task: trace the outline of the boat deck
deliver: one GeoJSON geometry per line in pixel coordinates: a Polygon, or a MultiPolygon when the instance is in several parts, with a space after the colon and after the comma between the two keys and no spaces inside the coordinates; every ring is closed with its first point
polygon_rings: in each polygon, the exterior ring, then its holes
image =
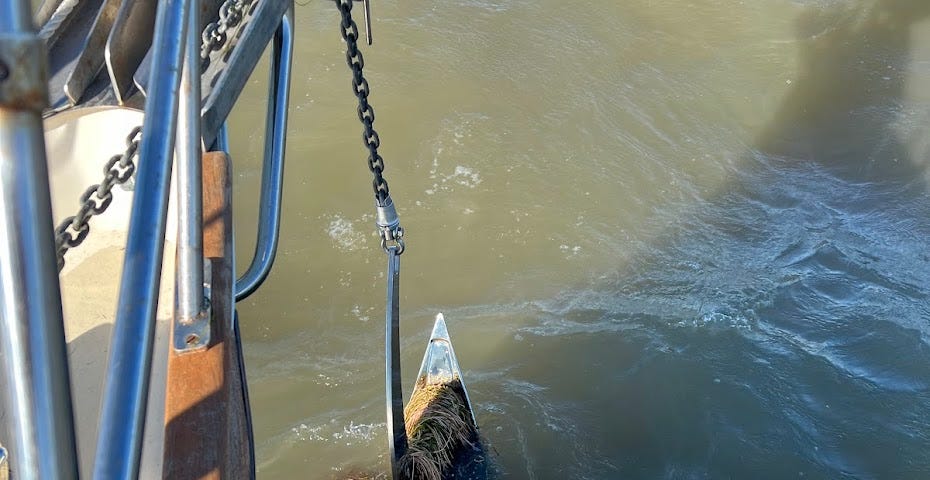
{"type": "MultiPolygon", "coordinates": [[[[107,211],[91,220],[91,232],[83,243],[67,253],[65,266],[60,274],[64,319],[72,386],[72,393],[81,475],[90,479],[96,447],[98,424],[122,267],[132,196],[132,191],[117,186],[113,188],[114,199],[107,211]]],[[[125,149],[125,135],[121,133],[94,136],[86,135],[86,131],[111,132],[114,125],[124,125],[127,134],[134,126],[142,123],[143,115],[139,111],[117,108],[96,108],[70,111],[50,118],[45,123],[54,220],[56,224],[76,211],[80,194],[90,185],[102,180],[102,166],[110,156],[125,149]]],[[[169,329],[173,313],[175,248],[174,242],[166,242],[160,289],[156,334],[149,399],[149,405],[164,405],[169,329]]],[[[163,408],[149,408],[141,472],[142,478],[161,478],[164,413],[163,408]]],[[[175,221],[169,220],[167,238],[175,238],[175,221]]]]}

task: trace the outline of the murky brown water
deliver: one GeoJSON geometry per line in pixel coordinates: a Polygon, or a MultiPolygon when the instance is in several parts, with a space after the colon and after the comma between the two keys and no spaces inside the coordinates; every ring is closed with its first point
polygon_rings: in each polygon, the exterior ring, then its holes
{"type": "MultiPolygon", "coordinates": [[[[444,311],[482,428],[504,478],[930,478],[930,288],[928,163],[930,143],[930,4],[923,0],[696,0],[688,1],[462,0],[423,2],[374,1],[374,46],[363,49],[389,180],[408,238],[402,274],[405,387],[408,394],[434,313],[444,311]]],[[[370,184],[334,6],[326,0],[299,5],[282,238],[276,266],[263,289],[239,305],[248,366],[260,478],[331,478],[350,468],[383,469],[386,464],[383,394],[384,257],[374,233],[370,184]]],[[[262,146],[265,70],[257,74],[231,123],[232,152],[237,163],[235,209],[240,272],[252,254],[262,146]]]]}

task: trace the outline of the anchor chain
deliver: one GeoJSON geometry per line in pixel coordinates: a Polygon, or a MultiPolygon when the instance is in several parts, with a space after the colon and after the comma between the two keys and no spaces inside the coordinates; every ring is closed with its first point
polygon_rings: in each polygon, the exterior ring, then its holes
{"type": "Polygon", "coordinates": [[[202,63],[202,69],[206,69],[210,63],[209,57],[212,52],[220,50],[225,44],[228,39],[227,32],[236,27],[241,23],[249,6],[253,3],[253,0],[227,0],[220,6],[218,21],[210,23],[205,27],[201,35],[202,43],[200,55],[202,63]]]}
{"type": "MultiPolygon", "coordinates": [[[[400,256],[404,251],[403,231],[384,175],[385,162],[378,152],[380,139],[373,125],[375,117],[374,111],[368,100],[370,93],[369,85],[363,74],[364,59],[358,48],[359,30],[351,15],[353,0],[336,0],[341,15],[340,32],[346,43],[346,60],[352,74],[352,90],[358,101],[357,114],[363,126],[362,140],[369,152],[368,165],[373,176],[372,185],[376,203],[376,221],[381,237],[381,245],[388,257],[387,280],[387,297],[385,317],[385,387],[388,439],[390,453],[392,478],[400,480],[406,477],[400,470],[400,461],[406,453],[408,446],[403,412],[404,408],[401,380],[400,337],[399,329],[400,319],[400,256]]],[[[368,5],[366,0],[366,29],[370,31],[368,5]]]]}
{"type": "MultiPolygon", "coordinates": [[[[57,263],[59,272],[63,269],[65,262],[64,256],[69,249],[79,246],[86,238],[90,231],[89,219],[94,216],[99,215],[106,211],[112,201],[112,187],[124,184],[133,176],[136,167],[132,160],[137,154],[142,129],[141,125],[134,128],[126,138],[126,150],[121,154],[114,155],[104,166],[104,178],[101,183],[88,187],[79,199],[81,205],[76,215],[65,218],[55,229],[55,236],[57,263]]],[[[249,7],[255,0],[227,0],[219,7],[219,21],[209,23],[201,34],[202,42],[200,55],[202,60],[202,68],[206,69],[209,64],[209,57],[211,53],[220,49],[225,45],[228,37],[227,32],[241,23],[249,7]]]]}
{"type": "Polygon", "coordinates": [[[55,230],[55,238],[58,269],[60,272],[65,265],[64,255],[71,248],[79,246],[85,239],[90,231],[89,221],[94,216],[99,215],[106,211],[113,199],[112,190],[114,186],[124,184],[131,179],[136,167],[132,160],[137,156],[142,127],[137,125],[126,138],[126,148],[123,153],[112,156],[104,166],[104,177],[102,183],[89,186],[80,197],[81,205],[76,215],[65,218],[55,230]]]}
{"type": "Polygon", "coordinates": [[[341,14],[340,33],[346,44],[346,61],[352,73],[352,90],[358,101],[357,115],[363,126],[362,140],[369,152],[368,166],[373,176],[372,186],[376,202],[377,214],[377,224],[380,231],[382,248],[390,254],[392,249],[398,255],[404,252],[403,229],[399,224],[399,220],[390,193],[388,184],[383,175],[385,164],[383,157],[378,153],[380,138],[374,127],[375,112],[368,100],[370,93],[369,84],[363,73],[364,59],[358,47],[359,29],[351,14],[353,0],[336,0],[337,6],[341,14]]]}

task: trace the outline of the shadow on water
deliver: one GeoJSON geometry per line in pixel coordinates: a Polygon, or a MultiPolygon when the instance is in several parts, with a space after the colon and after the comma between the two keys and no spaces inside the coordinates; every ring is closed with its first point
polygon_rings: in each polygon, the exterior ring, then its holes
{"type": "Polygon", "coordinates": [[[930,3],[920,0],[885,0],[864,8],[837,7],[829,11],[815,9],[798,20],[798,36],[804,47],[800,56],[800,76],[768,128],[756,141],[757,148],[765,153],[819,164],[831,169],[834,174],[849,181],[877,182],[888,181],[915,181],[922,178],[927,166],[924,158],[910,158],[906,147],[898,141],[894,126],[901,112],[911,54],[912,26],[930,16],[930,3]]]}
{"type": "Polygon", "coordinates": [[[682,210],[663,212],[649,222],[665,225],[663,240],[637,246],[637,260],[611,277],[566,291],[561,296],[516,308],[532,318],[516,331],[517,345],[533,358],[522,364],[501,367],[502,375],[480,376],[471,389],[495,445],[506,445],[519,455],[499,459],[506,478],[836,478],[927,478],[930,474],[930,342],[927,238],[928,234],[927,151],[913,152],[900,137],[907,75],[911,62],[912,26],[930,16],[930,3],[923,0],[886,0],[867,4],[813,7],[797,21],[801,49],[800,74],[781,107],[744,156],[740,171],[718,192],[682,210]]]}

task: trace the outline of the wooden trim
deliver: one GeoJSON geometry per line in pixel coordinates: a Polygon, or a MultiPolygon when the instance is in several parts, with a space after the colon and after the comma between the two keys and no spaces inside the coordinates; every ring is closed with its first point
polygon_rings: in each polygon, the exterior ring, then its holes
{"type": "Polygon", "coordinates": [[[249,478],[253,467],[250,456],[250,434],[241,378],[245,375],[239,368],[239,352],[232,324],[233,318],[232,290],[234,285],[230,164],[229,157],[221,152],[209,152],[203,155],[204,255],[212,261],[212,305],[211,342],[207,349],[195,352],[179,354],[169,347],[166,392],[164,478],[177,479],[228,479],[249,478]]]}

